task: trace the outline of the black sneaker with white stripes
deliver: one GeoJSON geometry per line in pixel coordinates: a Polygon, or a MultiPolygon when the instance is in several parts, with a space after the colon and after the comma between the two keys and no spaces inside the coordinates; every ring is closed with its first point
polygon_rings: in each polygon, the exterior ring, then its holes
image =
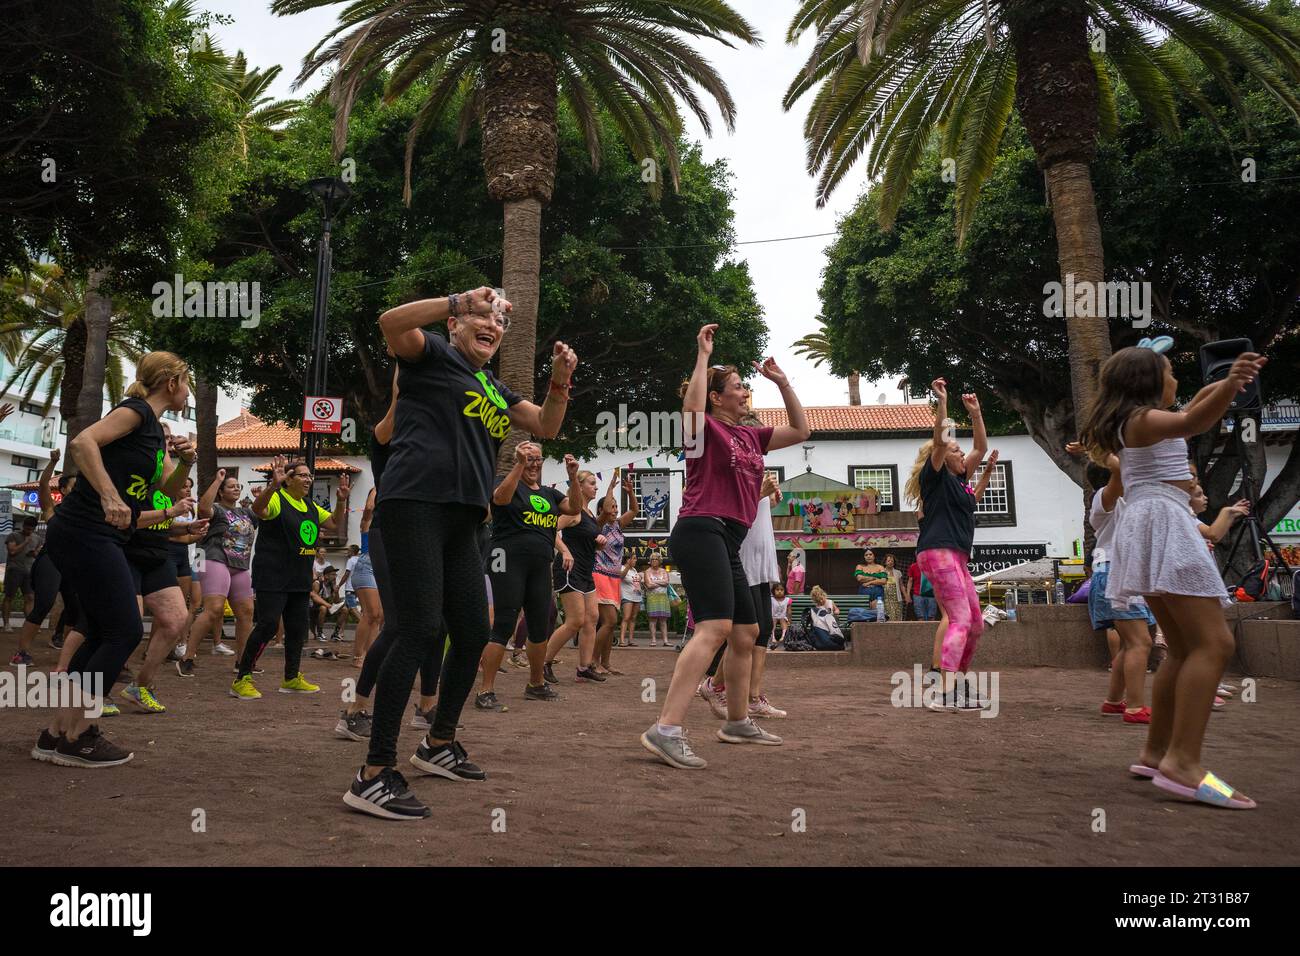
{"type": "Polygon", "coordinates": [[[395,820],[416,820],[431,816],[431,810],[420,802],[411,792],[402,774],[391,767],[384,767],[377,776],[367,781],[363,776],[364,767],[356,774],[349,790],[343,796],[344,803],[352,809],[384,819],[395,820]]]}
{"type": "Polygon", "coordinates": [[[457,740],[431,748],[426,737],[410,760],[411,764],[423,772],[453,780],[486,780],[486,773],[476,765],[469,761],[465,750],[457,740]]]}

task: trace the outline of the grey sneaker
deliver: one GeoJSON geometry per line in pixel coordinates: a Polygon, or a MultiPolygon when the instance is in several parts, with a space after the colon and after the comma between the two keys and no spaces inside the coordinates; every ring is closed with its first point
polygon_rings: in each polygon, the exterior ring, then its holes
{"type": "Polygon", "coordinates": [[[340,718],[336,724],[335,731],[337,737],[356,741],[367,740],[371,737],[371,717],[363,711],[359,711],[353,714],[348,714],[345,710],[340,713],[340,718]]]}
{"type": "Polygon", "coordinates": [[[657,722],[641,735],[640,741],[645,748],[671,766],[680,769],[704,769],[708,762],[694,753],[685,734],[673,737],[667,736],[658,731],[657,722]]]}
{"type": "Polygon", "coordinates": [[[540,686],[527,685],[525,691],[524,695],[526,699],[549,701],[558,699],[560,695],[549,687],[544,681],[540,686]]]}
{"type": "Polygon", "coordinates": [[[494,692],[485,692],[477,695],[475,701],[475,707],[480,710],[495,711],[501,711],[503,708],[494,692]]]}
{"type": "Polygon", "coordinates": [[[414,706],[414,713],[410,722],[410,726],[418,729],[429,730],[431,726],[432,711],[422,711],[417,702],[414,706]]]}
{"type": "Polygon", "coordinates": [[[743,744],[780,745],[784,742],[782,738],[764,730],[751,719],[747,719],[743,721],[725,723],[717,732],[718,739],[726,743],[743,744]]]}

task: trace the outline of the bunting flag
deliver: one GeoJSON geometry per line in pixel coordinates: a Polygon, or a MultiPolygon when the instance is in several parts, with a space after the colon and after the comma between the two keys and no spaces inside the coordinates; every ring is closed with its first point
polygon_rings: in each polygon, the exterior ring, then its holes
{"type": "Polygon", "coordinates": [[[596,475],[598,479],[599,480],[603,480],[603,473],[598,471],[596,475]]]}
{"type": "Polygon", "coordinates": [[[684,461],[686,457],[685,450],[679,452],[677,456],[677,461],[680,462],[684,461]]]}

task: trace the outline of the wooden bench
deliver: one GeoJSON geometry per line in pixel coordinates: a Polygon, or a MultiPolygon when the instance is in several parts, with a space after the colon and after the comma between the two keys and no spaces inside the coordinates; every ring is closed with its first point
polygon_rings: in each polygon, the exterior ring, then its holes
{"type": "MultiPolygon", "coordinates": [[[[874,601],[866,595],[854,594],[850,595],[836,594],[828,594],[828,599],[835,604],[840,613],[837,617],[837,622],[847,633],[848,625],[847,616],[850,609],[861,608],[872,611],[874,607],[874,601]]],[[[812,606],[812,600],[808,592],[791,596],[790,620],[792,625],[801,626],[802,621],[805,610],[812,606]]]]}

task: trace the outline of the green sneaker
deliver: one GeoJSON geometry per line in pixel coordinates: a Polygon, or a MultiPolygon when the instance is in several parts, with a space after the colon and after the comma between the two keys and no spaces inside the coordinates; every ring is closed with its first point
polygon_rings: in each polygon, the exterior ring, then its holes
{"type": "Polygon", "coordinates": [[[126,687],[120,696],[143,712],[153,714],[164,713],[166,709],[154,696],[149,688],[131,684],[126,687]]]}
{"type": "Polygon", "coordinates": [[[262,696],[253,683],[251,675],[247,675],[234,681],[232,684],[229,692],[231,696],[241,700],[253,700],[260,699],[262,696]]]}
{"type": "Polygon", "coordinates": [[[102,716],[109,717],[117,716],[121,713],[119,707],[109,699],[105,697],[102,707],[102,716]]]}
{"type": "Polygon", "coordinates": [[[300,671],[292,680],[288,680],[282,681],[279,689],[280,693],[297,694],[309,694],[319,692],[320,687],[311,683],[306,680],[300,671]]]}

